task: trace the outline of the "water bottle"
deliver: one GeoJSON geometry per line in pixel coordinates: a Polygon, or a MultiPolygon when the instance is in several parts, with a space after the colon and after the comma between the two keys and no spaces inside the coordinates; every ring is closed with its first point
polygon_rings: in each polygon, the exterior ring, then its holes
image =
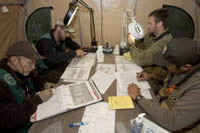
{"type": "Polygon", "coordinates": [[[137,119],[131,120],[131,133],[141,133],[142,132],[143,124],[143,119],[142,118],[144,117],[145,113],[143,113],[139,114],[136,118],[137,119]]]}

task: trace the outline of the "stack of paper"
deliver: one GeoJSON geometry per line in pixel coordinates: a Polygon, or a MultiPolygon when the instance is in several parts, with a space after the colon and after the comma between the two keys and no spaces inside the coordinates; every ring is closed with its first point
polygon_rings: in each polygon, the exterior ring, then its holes
{"type": "Polygon", "coordinates": [[[80,67],[82,68],[83,67],[90,67],[90,66],[95,64],[96,56],[96,54],[94,53],[89,53],[83,57],[77,57],[72,60],[69,65],[69,67],[81,68],[80,67]]]}
{"type": "Polygon", "coordinates": [[[67,82],[73,82],[86,81],[88,80],[91,69],[91,66],[87,68],[77,68],[67,67],[63,74],[62,73],[61,79],[62,79],[67,82]]]}
{"type": "Polygon", "coordinates": [[[87,54],[86,56],[82,57],[78,57],[74,58],[66,69],[61,77],[61,79],[62,79],[67,82],[74,82],[87,81],[89,77],[91,69],[91,68],[94,64],[96,59],[96,54],[92,53],[87,54]]]}

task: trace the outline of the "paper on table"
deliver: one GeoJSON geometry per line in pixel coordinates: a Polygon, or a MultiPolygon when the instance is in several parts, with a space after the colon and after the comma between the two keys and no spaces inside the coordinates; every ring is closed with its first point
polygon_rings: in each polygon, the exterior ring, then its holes
{"type": "Polygon", "coordinates": [[[112,75],[115,75],[115,64],[98,64],[96,68],[96,71],[104,72],[104,73],[112,75]]]}
{"type": "Polygon", "coordinates": [[[129,109],[134,108],[134,106],[132,100],[130,96],[112,96],[108,97],[109,104],[109,108],[112,109],[129,109]]]}
{"type": "Polygon", "coordinates": [[[133,64],[135,62],[131,61],[124,59],[124,57],[122,56],[115,56],[115,63],[118,64],[133,64]]]}
{"type": "Polygon", "coordinates": [[[80,68],[84,67],[88,67],[92,66],[95,62],[96,58],[96,54],[90,53],[89,53],[83,57],[77,57],[73,59],[70,63],[68,67],[82,67],[80,68]]]}
{"type": "Polygon", "coordinates": [[[143,120],[143,126],[142,133],[170,133],[170,132],[161,127],[155,123],[151,121],[144,117],[142,118],[143,120]]]}
{"type": "Polygon", "coordinates": [[[128,71],[141,72],[142,70],[142,68],[136,64],[116,64],[117,68],[117,72],[130,72],[128,71]]]}
{"type": "Polygon", "coordinates": [[[84,122],[89,122],[89,124],[82,126],[80,126],[78,133],[114,133],[115,125],[115,110],[110,110],[108,107],[108,103],[104,102],[99,102],[101,103],[94,104],[86,107],[82,120],[84,122]]]}
{"type": "MultiPolygon", "coordinates": [[[[152,96],[150,92],[150,89],[148,89],[143,91],[142,90],[141,95],[148,99],[152,99],[152,96]]],[[[122,92],[117,82],[117,96],[128,96],[129,95],[128,92],[122,92]]]]}
{"type": "Polygon", "coordinates": [[[150,89],[148,89],[143,91],[142,90],[141,95],[148,99],[152,99],[152,95],[151,94],[150,89]]]}
{"type": "Polygon", "coordinates": [[[62,73],[61,79],[64,79],[66,81],[76,81],[74,82],[80,81],[84,81],[88,80],[91,68],[92,67],[86,68],[73,68],[67,67],[63,74],[62,73]]]}
{"type": "Polygon", "coordinates": [[[129,84],[133,83],[137,85],[141,90],[141,92],[145,90],[150,89],[150,87],[147,81],[138,81],[136,77],[136,73],[132,71],[128,72],[118,72],[116,73],[117,81],[119,84],[119,86],[122,92],[128,92],[128,88],[129,84]]]}
{"type": "Polygon", "coordinates": [[[91,78],[94,83],[97,87],[101,94],[104,94],[110,86],[114,80],[115,78],[115,76],[106,74],[102,72],[98,71],[91,77],[93,78],[91,78]]]}
{"type": "Polygon", "coordinates": [[[95,86],[91,82],[87,81],[83,82],[80,82],[72,84],[66,85],[62,85],[58,87],[55,90],[52,97],[47,101],[39,105],[38,106],[37,111],[31,118],[31,122],[33,122],[45,119],[70,110],[85,106],[86,106],[93,103],[100,102],[102,99],[101,95],[95,86]]]}

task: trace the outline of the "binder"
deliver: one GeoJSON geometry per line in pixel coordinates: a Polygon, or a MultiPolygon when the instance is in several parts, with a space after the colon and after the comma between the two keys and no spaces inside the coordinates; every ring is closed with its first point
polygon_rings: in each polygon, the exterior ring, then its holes
{"type": "Polygon", "coordinates": [[[89,105],[95,103],[102,101],[103,99],[99,91],[91,79],[88,81],[80,82],[72,84],[66,85],[62,85],[58,87],[54,90],[53,95],[49,100],[39,105],[38,106],[37,110],[31,117],[30,121],[33,122],[34,122],[46,119],[57,115],[68,111],[72,110],[89,105]]]}

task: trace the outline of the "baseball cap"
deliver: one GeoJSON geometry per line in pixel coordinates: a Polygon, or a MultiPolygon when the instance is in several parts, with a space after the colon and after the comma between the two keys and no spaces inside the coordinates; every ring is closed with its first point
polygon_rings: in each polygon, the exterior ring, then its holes
{"type": "Polygon", "coordinates": [[[8,48],[7,55],[7,57],[18,56],[22,56],[26,57],[30,59],[36,60],[40,59],[44,59],[44,57],[40,55],[39,54],[36,49],[30,42],[26,41],[18,41],[16,42],[8,48]]]}
{"type": "Polygon", "coordinates": [[[57,20],[56,23],[56,25],[60,26],[67,32],[71,33],[75,33],[75,31],[72,27],[65,25],[63,21],[61,20],[57,20]]]}
{"type": "Polygon", "coordinates": [[[162,52],[158,52],[153,58],[154,63],[159,66],[168,66],[172,64],[174,64],[178,66],[181,66],[187,64],[195,64],[199,61],[200,61],[199,45],[194,41],[190,38],[175,38],[168,42],[168,43],[164,48],[162,52]]]}

